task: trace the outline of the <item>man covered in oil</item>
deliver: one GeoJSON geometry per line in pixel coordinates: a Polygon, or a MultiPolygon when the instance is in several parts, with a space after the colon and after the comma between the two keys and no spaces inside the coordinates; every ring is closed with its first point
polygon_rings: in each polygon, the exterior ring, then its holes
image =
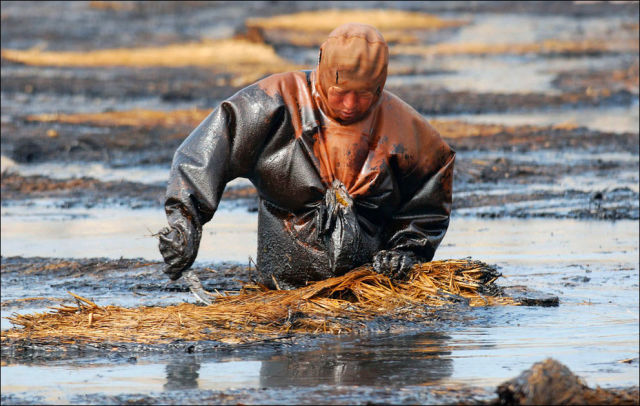
{"type": "Polygon", "coordinates": [[[257,269],[262,283],[272,287],[291,288],[344,273],[360,265],[371,263],[376,271],[395,279],[403,279],[415,263],[431,260],[449,225],[452,196],[452,178],[455,153],[441,138],[437,131],[414,109],[384,88],[389,57],[388,47],[382,35],[373,26],[351,23],[336,28],[321,46],[316,70],[275,74],[243,89],[223,102],[192,132],[175,153],[166,194],[165,209],[169,226],[161,229],[159,247],[167,265],[165,271],[171,279],[178,279],[196,258],[204,225],[215,213],[226,184],[236,177],[247,177],[257,189],[259,197],[257,269]]]}

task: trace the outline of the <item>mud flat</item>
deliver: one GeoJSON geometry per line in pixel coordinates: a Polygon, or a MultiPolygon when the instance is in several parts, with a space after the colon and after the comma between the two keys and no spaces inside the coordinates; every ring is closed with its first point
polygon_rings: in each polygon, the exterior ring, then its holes
{"type": "MultiPolygon", "coordinates": [[[[599,131],[569,123],[545,126],[489,124],[439,118],[431,122],[458,152],[454,181],[454,208],[468,214],[470,209],[483,208],[475,212],[482,216],[557,217],[608,219],[638,219],[638,133],[628,132],[619,133],[599,131]],[[551,202],[540,207],[537,202],[551,202]]],[[[126,181],[106,182],[85,177],[82,162],[97,162],[120,173],[123,179],[137,175],[141,164],[169,166],[170,158],[184,136],[209,112],[205,110],[148,111],[132,110],[114,113],[45,115],[30,115],[27,125],[12,127],[16,130],[3,137],[4,148],[19,164],[8,168],[2,176],[2,204],[40,198],[57,199],[61,208],[78,205],[115,204],[136,208],[160,206],[169,169],[158,169],[151,173],[154,185],[126,181]],[[75,167],[55,166],[61,156],[75,163],[75,167]],[[42,175],[55,171],[55,180],[42,175]],[[20,171],[38,175],[21,176],[20,171]]],[[[248,182],[226,188],[224,198],[255,210],[257,193],[248,182]]]]}
{"type": "MultiPolygon", "coordinates": [[[[458,214],[471,213],[484,217],[545,217],[619,220],[624,219],[638,219],[638,192],[627,180],[633,180],[637,164],[598,161],[596,169],[591,163],[580,165],[547,164],[543,165],[527,162],[517,162],[504,158],[495,158],[490,160],[474,159],[470,161],[462,161],[455,171],[456,177],[453,208],[458,214]],[[572,187],[562,187],[564,180],[579,176],[584,177],[585,172],[591,173],[592,179],[585,186],[572,183],[572,187]],[[608,176],[618,176],[619,183],[608,180],[608,176]]],[[[17,174],[4,174],[2,178],[2,205],[6,207],[20,205],[35,199],[48,201],[48,205],[60,208],[83,207],[87,208],[113,206],[127,207],[133,209],[162,207],[165,186],[123,181],[103,182],[93,178],[52,179],[38,175],[24,177],[17,174]]],[[[257,210],[257,192],[251,184],[228,187],[223,195],[224,202],[253,211],[257,210]]]]}
{"type": "MultiPolygon", "coordinates": [[[[219,102],[259,76],[283,69],[313,68],[317,60],[317,41],[327,28],[317,16],[375,15],[379,9],[392,8],[396,26],[384,27],[392,45],[388,87],[422,112],[457,151],[452,222],[435,259],[471,257],[497,266],[506,287],[529,293],[536,291],[560,298],[556,307],[510,306],[443,311],[421,324],[379,322],[357,335],[286,336],[249,345],[230,345],[214,341],[178,342],[162,345],[81,346],[53,342],[47,347],[26,341],[13,346],[2,344],[2,404],[65,403],[441,403],[514,404],[562,399],[576,403],[638,403],[638,33],[638,2],[381,2],[371,3],[299,2],[66,2],[2,2],[2,81],[0,121],[2,156],[2,330],[11,326],[6,317],[47,311],[48,306],[74,305],[67,290],[105,306],[170,306],[196,302],[183,282],[167,283],[153,233],[165,224],[162,201],[172,155],[179,144],[219,102]],[[225,44],[234,44],[235,66],[210,53],[225,44]],[[148,56],[134,65],[123,60],[138,53],[148,56]],[[553,383],[533,379],[552,375],[553,383]],[[241,60],[251,48],[253,61],[241,60]],[[411,27],[412,18],[425,28],[411,27]]],[[[256,256],[256,191],[245,179],[228,186],[216,217],[205,228],[196,270],[208,290],[237,290],[251,275],[249,256],[256,256]]]]}
{"type": "MultiPolygon", "coordinates": [[[[7,173],[2,176],[2,205],[9,205],[30,200],[47,199],[59,208],[67,208],[78,206],[89,208],[97,206],[125,206],[132,209],[137,209],[147,207],[163,207],[166,186],[149,184],[138,182],[116,181],[103,182],[94,178],[87,177],[67,179],[52,179],[44,176],[36,175],[23,177],[17,174],[7,173]]],[[[257,195],[254,187],[240,185],[228,187],[223,196],[224,200],[235,201],[251,210],[257,207],[257,195]]]]}
{"type": "MultiPolygon", "coordinates": [[[[28,115],[26,125],[3,124],[3,152],[8,158],[24,163],[56,160],[85,161],[98,161],[121,167],[148,164],[168,164],[176,148],[210,111],[206,110],[180,110],[172,112],[133,110],[116,113],[58,115],[28,115]]],[[[531,150],[572,148],[578,150],[588,150],[601,152],[634,151],[639,144],[637,131],[599,131],[574,123],[559,123],[555,125],[513,125],[478,123],[469,122],[450,116],[437,118],[431,122],[451,145],[458,150],[512,150],[525,152],[531,150]]]]}

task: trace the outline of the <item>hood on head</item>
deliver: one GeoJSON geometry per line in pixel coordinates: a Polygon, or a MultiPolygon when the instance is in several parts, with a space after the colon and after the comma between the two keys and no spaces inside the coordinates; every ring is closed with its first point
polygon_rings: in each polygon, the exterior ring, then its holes
{"type": "Polygon", "coordinates": [[[321,98],[323,111],[331,116],[331,112],[327,110],[327,92],[330,87],[336,85],[340,87],[356,90],[369,90],[374,94],[375,98],[371,106],[375,106],[384,87],[386,81],[388,60],[389,56],[388,47],[381,33],[371,25],[356,23],[348,23],[338,27],[331,32],[328,38],[321,46],[318,64],[316,71],[316,89],[321,98]]]}

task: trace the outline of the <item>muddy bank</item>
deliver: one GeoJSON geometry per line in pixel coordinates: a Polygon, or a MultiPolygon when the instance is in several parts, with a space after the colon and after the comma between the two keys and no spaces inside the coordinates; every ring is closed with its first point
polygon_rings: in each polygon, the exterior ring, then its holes
{"type": "Polygon", "coordinates": [[[582,70],[570,72],[562,72],[558,74],[556,78],[551,81],[553,85],[565,92],[584,92],[591,95],[596,94],[611,94],[611,92],[623,91],[625,90],[637,94],[640,85],[639,80],[639,67],[637,58],[634,62],[627,64],[620,69],[616,69],[608,71],[604,71],[582,70]]]}
{"type": "MultiPolygon", "coordinates": [[[[111,291],[130,296],[133,292],[144,294],[151,292],[189,292],[188,285],[182,281],[170,282],[162,270],[165,263],[132,259],[123,259],[115,260],[104,258],[67,259],[62,258],[20,257],[2,257],[1,272],[3,291],[12,294],[15,287],[28,286],[34,283],[56,289],[62,294],[67,290],[82,289],[82,292],[90,292],[94,295],[106,294],[111,291]]],[[[192,268],[200,277],[205,288],[210,291],[240,290],[243,281],[249,281],[252,272],[249,268],[235,263],[221,263],[200,267],[196,266],[192,268]]],[[[18,308],[31,305],[30,301],[5,303],[3,300],[2,305],[18,308]]],[[[25,290],[21,295],[28,294],[25,290]]]]}
{"type": "MultiPolygon", "coordinates": [[[[182,141],[196,127],[188,122],[179,122],[174,126],[146,124],[105,126],[92,123],[74,124],[54,121],[39,121],[24,123],[2,123],[2,153],[18,162],[36,162],[66,160],[75,161],[105,162],[115,166],[129,166],[149,164],[167,164],[171,161],[173,154],[182,141]]],[[[564,126],[515,126],[470,124],[457,121],[437,121],[432,122],[450,145],[458,151],[530,151],[568,148],[598,152],[637,152],[639,143],[638,133],[617,133],[598,131],[580,127],[580,123],[564,126]]]]}
{"type": "Polygon", "coordinates": [[[565,109],[594,106],[604,107],[618,105],[630,105],[637,100],[637,96],[626,90],[622,90],[608,94],[602,92],[590,94],[585,93],[564,93],[560,95],[552,95],[541,93],[515,94],[460,92],[434,91],[427,89],[422,89],[418,86],[402,88],[396,86],[387,88],[421,113],[427,115],[457,114],[462,113],[511,112],[536,110],[565,109]]]}
{"type": "MultiPolygon", "coordinates": [[[[219,101],[229,97],[243,87],[229,85],[235,75],[231,72],[194,68],[140,68],[136,69],[116,68],[36,68],[20,66],[6,66],[8,62],[3,62],[3,108],[3,116],[17,116],[21,114],[21,98],[83,96],[91,99],[91,103],[99,103],[102,99],[119,98],[153,99],[157,103],[190,103],[199,107],[213,109],[219,101]]],[[[632,85],[634,78],[619,74],[628,70],[605,70],[597,73],[590,72],[574,78],[572,72],[560,72],[552,82],[563,89],[563,93],[554,95],[542,93],[514,94],[487,92],[450,91],[415,85],[407,86],[393,85],[386,87],[422,113],[430,115],[442,114],[526,111],[534,109],[569,108],[596,106],[629,105],[636,101],[638,96],[632,85]],[[596,82],[587,93],[591,80],[596,82]]],[[[425,71],[412,69],[404,74],[421,74],[425,71]]]]}
{"type": "Polygon", "coordinates": [[[60,125],[43,124],[28,125],[2,124],[2,133],[2,152],[18,162],[38,162],[54,160],[69,161],[106,162],[114,166],[154,164],[171,162],[173,154],[184,138],[190,133],[193,128],[182,129],[178,127],[173,129],[159,128],[146,129],[142,128],[132,129],[128,127],[102,127],[64,124],[60,125]]]}
{"type": "MultiPolygon", "coordinates": [[[[454,187],[453,208],[455,213],[461,209],[483,209],[475,214],[484,217],[545,217],[591,219],[638,219],[638,191],[631,188],[631,183],[620,179],[617,184],[606,180],[630,176],[638,170],[637,160],[608,158],[600,155],[585,155],[583,159],[554,160],[547,163],[543,158],[526,160],[518,159],[514,156],[487,159],[468,156],[461,147],[454,173],[454,187]],[[581,183],[579,179],[589,175],[590,183],[581,183]],[[561,186],[572,178],[577,180],[570,186],[561,186]],[[536,202],[545,202],[546,208],[536,202]],[[599,178],[601,183],[592,183],[599,178]]],[[[35,199],[50,199],[49,204],[60,208],[120,206],[135,209],[147,207],[163,207],[165,189],[164,184],[147,184],[138,182],[118,181],[105,182],[93,178],[53,179],[42,175],[22,176],[9,170],[1,177],[2,205],[6,207],[35,199]]],[[[251,211],[257,210],[257,192],[252,185],[234,185],[226,188],[223,197],[224,201],[251,211]]],[[[456,139],[451,141],[455,145],[461,140],[456,139]]],[[[475,137],[481,139],[492,137],[475,137]]]]}
{"type": "Polygon", "coordinates": [[[569,190],[562,192],[550,192],[538,191],[497,195],[486,194],[482,192],[472,193],[464,193],[464,197],[456,198],[454,193],[453,209],[455,214],[472,215],[482,218],[499,218],[503,217],[526,218],[556,218],[614,220],[631,219],[636,220],[640,217],[637,203],[638,193],[626,188],[622,188],[604,192],[588,192],[569,190]],[[567,203],[567,201],[578,202],[578,203],[567,203]]]}
{"type": "MultiPolygon", "coordinates": [[[[166,186],[124,181],[113,181],[105,182],[92,178],[87,177],[67,179],[52,179],[45,176],[22,176],[12,173],[4,173],[1,178],[2,205],[8,205],[21,201],[27,201],[33,199],[50,199],[58,208],[68,208],[81,206],[87,208],[96,207],[119,206],[134,209],[146,207],[163,207],[166,186]]],[[[257,194],[255,188],[248,186],[239,186],[235,187],[228,187],[223,194],[224,200],[234,200],[251,211],[257,208],[257,194]]]]}
{"type": "MultiPolygon", "coordinates": [[[[604,190],[589,191],[569,189],[562,191],[550,191],[531,189],[498,194],[486,192],[493,187],[491,183],[484,182],[478,185],[468,183],[460,184],[454,193],[453,206],[454,213],[463,213],[492,218],[503,217],[529,218],[536,217],[617,220],[639,218],[637,202],[639,194],[626,187],[604,190]],[[578,201],[578,207],[567,206],[567,201],[578,201]],[[545,202],[549,207],[540,206],[537,202],[545,202]],[[471,213],[470,209],[482,209],[471,213]]],[[[147,207],[162,207],[164,199],[164,187],[128,182],[102,182],[92,179],[53,180],[39,176],[32,176],[23,178],[18,175],[4,175],[3,180],[3,190],[2,205],[6,207],[32,199],[52,199],[48,204],[63,209],[78,207],[90,208],[95,207],[118,206],[136,209],[147,207]],[[66,189],[69,185],[77,185],[72,188],[66,189]],[[12,184],[6,186],[5,179],[12,184]]],[[[257,211],[257,191],[251,186],[227,189],[223,196],[224,201],[234,207],[241,207],[251,212],[257,211]]],[[[508,171],[497,172],[489,169],[490,177],[501,178],[511,177],[508,171]]],[[[514,176],[512,184],[527,183],[527,178],[514,176]]],[[[509,188],[509,182],[494,183],[501,188],[509,188]]]]}
{"type": "MultiPolygon", "coordinates": [[[[537,160],[535,154],[529,154],[529,159],[518,158],[516,154],[492,154],[499,156],[494,158],[482,157],[472,153],[467,154],[461,152],[461,158],[457,160],[455,174],[459,182],[457,191],[465,191],[480,183],[501,183],[505,186],[533,184],[552,184],[563,176],[578,176],[587,173],[591,176],[606,178],[625,171],[632,172],[638,168],[638,163],[597,154],[589,155],[585,154],[583,159],[574,159],[565,158],[561,155],[552,160],[545,161],[545,157],[541,154],[537,160]]],[[[458,151],[465,151],[461,147],[458,151]]],[[[535,148],[528,151],[535,151],[535,148]]],[[[576,154],[579,158],[581,154],[576,154]]]]}
{"type": "Polygon", "coordinates": [[[24,177],[13,174],[3,174],[1,183],[2,203],[6,204],[11,201],[37,199],[53,199],[58,200],[58,207],[64,207],[68,208],[80,205],[89,208],[97,205],[110,206],[126,206],[132,209],[151,206],[162,206],[164,198],[164,186],[150,185],[123,181],[115,182],[104,182],[91,178],[86,177],[63,180],[56,180],[41,176],[30,176],[24,177]]]}
{"type": "Polygon", "coordinates": [[[600,153],[613,152],[633,152],[638,150],[639,140],[638,133],[615,133],[598,131],[572,125],[567,128],[560,126],[522,126],[516,127],[498,126],[498,130],[483,136],[470,135],[472,136],[458,136],[454,138],[448,138],[449,127],[439,128],[444,139],[458,151],[505,151],[524,152],[547,150],[556,150],[560,151],[567,150],[576,152],[585,151],[600,153]]]}
{"type": "Polygon", "coordinates": [[[31,67],[1,59],[3,77],[10,79],[3,83],[2,90],[8,102],[23,95],[32,96],[39,95],[43,97],[50,95],[62,96],[79,95],[96,99],[123,98],[156,98],[161,102],[172,103],[190,101],[196,101],[201,104],[214,106],[215,102],[231,96],[241,88],[227,84],[231,80],[232,72],[190,67],[139,68],[135,69],[118,67],[106,68],[31,67]]]}

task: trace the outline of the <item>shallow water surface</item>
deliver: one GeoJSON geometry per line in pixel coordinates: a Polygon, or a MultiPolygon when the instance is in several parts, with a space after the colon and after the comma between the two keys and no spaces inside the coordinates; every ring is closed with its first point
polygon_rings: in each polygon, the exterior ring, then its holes
{"type": "Polygon", "coordinates": [[[525,125],[548,126],[562,124],[572,124],[594,130],[605,132],[621,133],[625,132],[632,133],[638,133],[640,124],[638,104],[637,100],[632,106],[603,107],[595,108],[556,109],[547,111],[508,113],[500,113],[447,115],[427,117],[430,119],[442,119],[459,120],[477,124],[498,124],[514,126],[525,125]]]}
{"type": "Polygon", "coordinates": [[[103,163],[65,162],[55,162],[29,163],[31,164],[10,162],[7,166],[12,172],[17,173],[23,176],[31,176],[35,175],[46,176],[53,179],[64,179],[84,177],[94,178],[104,182],[117,181],[125,181],[152,184],[166,185],[169,175],[170,169],[170,165],[151,165],[132,167],[112,167],[103,163]]]}
{"type": "Polygon", "coordinates": [[[150,361],[111,363],[100,362],[89,364],[69,365],[63,361],[40,367],[20,365],[2,368],[2,380],[9,383],[2,388],[3,392],[22,392],[28,390],[45,398],[48,403],[67,402],[73,395],[92,393],[118,394],[125,393],[150,393],[168,390],[197,388],[202,389],[223,390],[233,388],[259,387],[259,377],[260,361],[243,361],[211,362],[201,365],[192,356],[187,356],[182,359],[169,359],[162,362],[150,361]],[[179,373],[174,381],[167,381],[167,375],[173,368],[179,373]],[[38,384],[32,385],[35,377],[38,384]]]}
{"type": "MultiPolygon", "coordinates": [[[[75,208],[63,210],[50,206],[48,202],[41,202],[41,206],[36,204],[30,207],[18,206],[2,207],[2,256],[45,256],[72,258],[102,257],[117,258],[143,258],[151,260],[161,260],[157,247],[157,239],[151,235],[166,225],[166,216],[161,208],[132,210],[115,208],[88,209],[84,208],[75,208]]],[[[222,204],[218,213],[204,229],[203,238],[199,257],[199,261],[239,261],[246,263],[249,255],[255,256],[257,221],[257,214],[247,212],[246,208],[226,208],[222,204]]]]}
{"type": "MultiPolygon", "coordinates": [[[[176,357],[141,357],[135,362],[117,362],[107,359],[90,359],[85,362],[60,362],[42,365],[10,365],[2,367],[2,392],[38,394],[53,402],[66,402],[76,393],[155,393],[168,390],[192,388],[219,390],[243,388],[284,387],[293,390],[298,387],[323,385],[396,386],[405,388],[416,385],[462,384],[490,388],[518,374],[535,362],[553,356],[592,385],[619,386],[638,384],[638,362],[620,363],[623,359],[638,357],[638,221],[607,222],[539,219],[531,220],[486,220],[454,216],[448,233],[435,259],[470,257],[497,265],[505,277],[500,280],[503,286],[521,285],[560,297],[560,306],[555,308],[515,307],[474,308],[460,315],[460,320],[432,324],[423,331],[336,338],[307,349],[287,350],[256,355],[240,351],[232,355],[180,355],[176,357]]],[[[10,209],[3,208],[3,238],[2,255],[108,256],[143,257],[159,261],[155,240],[134,235],[145,223],[159,226],[164,220],[161,210],[138,210],[128,217],[117,210],[87,210],[86,215],[63,221],[38,215],[31,226],[29,219],[12,216],[10,209]],[[103,234],[107,224],[111,224],[108,238],[103,234]]],[[[222,207],[213,224],[207,226],[198,262],[235,258],[242,263],[255,252],[256,215],[242,210],[229,210],[222,207]]],[[[129,297],[123,304],[130,306],[142,304],[129,297]]]]}
{"type": "Polygon", "coordinates": [[[410,62],[404,62],[398,61],[398,65],[407,64],[417,69],[426,67],[439,73],[389,76],[386,83],[389,87],[400,86],[421,85],[431,89],[459,92],[463,91],[514,94],[534,93],[561,94],[561,90],[554,86],[553,82],[559,71],[590,69],[599,70],[620,68],[620,57],[576,57],[572,58],[560,57],[552,59],[542,58],[535,56],[520,56],[508,55],[486,56],[481,58],[464,55],[451,55],[423,58],[410,62]]]}
{"type": "Polygon", "coordinates": [[[543,18],[533,18],[529,15],[481,13],[470,15],[474,24],[464,26],[451,38],[446,41],[452,43],[474,43],[503,44],[534,43],[546,40],[596,39],[609,38],[614,34],[620,38],[631,38],[634,32],[618,30],[624,23],[632,23],[636,22],[632,16],[621,16],[583,17],[579,19],[559,15],[555,16],[548,15],[543,18]]]}

